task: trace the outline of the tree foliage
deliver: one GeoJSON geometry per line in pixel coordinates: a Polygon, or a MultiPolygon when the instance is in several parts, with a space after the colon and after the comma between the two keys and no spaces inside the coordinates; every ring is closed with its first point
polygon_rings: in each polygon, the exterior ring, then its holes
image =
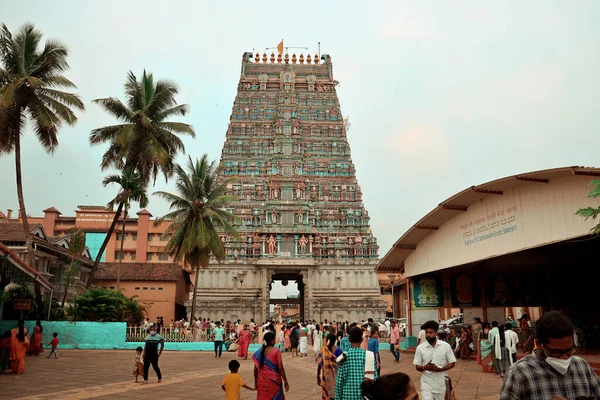
{"type": "Polygon", "coordinates": [[[175,96],[178,92],[177,86],[172,82],[165,80],[154,81],[153,75],[144,71],[140,80],[130,71],[125,84],[125,103],[115,97],[97,99],[93,101],[118,120],[119,124],[94,129],[89,137],[91,145],[108,143],[109,147],[103,156],[101,166],[103,170],[112,167],[122,170],[128,167],[140,175],[142,181],[146,184],[151,180],[155,181],[160,171],[167,178],[173,174],[176,154],[184,151],[184,145],[179,135],[196,136],[192,126],[181,122],[167,121],[174,116],[185,116],[188,111],[188,105],[176,103],[175,96]]]}
{"type": "MultiPolygon", "coordinates": [[[[600,215],[600,206],[596,208],[588,207],[579,209],[575,214],[584,217],[586,221],[590,218],[595,221],[600,215]]],[[[600,180],[594,180],[589,184],[594,186],[593,187],[588,194],[588,198],[600,198],[600,180]]],[[[591,229],[591,233],[594,235],[600,234],[600,223],[599,223],[591,229]]]]}
{"type": "Polygon", "coordinates": [[[236,218],[233,214],[225,210],[226,206],[233,200],[233,196],[226,195],[226,186],[217,181],[217,162],[208,162],[208,157],[205,153],[200,160],[194,161],[188,156],[187,170],[178,164],[175,169],[177,194],[159,191],[154,193],[170,203],[170,212],[157,220],[157,223],[166,220],[172,221],[166,233],[173,234],[164,249],[177,259],[182,259],[196,271],[191,318],[193,318],[195,309],[197,281],[199,268],[208,266],[211,255],[220,260],[225,258],[224,248],[216,229],[228,232],[237,238],[238,234],[232,223],[236,218]]]}
{"type": "Polygon", "coordinates": [[[88,290],[81,295],[74,298],[72,303],[67,311],[69,318],[74,321],[122,322],[126,322],[133,325],[139,325],[142,321],[144,317],[144,307],[135,299],[137,296],[130,297],[125,296],[121,291],[114,291],[104,288],[94,288],[88,290]]]}

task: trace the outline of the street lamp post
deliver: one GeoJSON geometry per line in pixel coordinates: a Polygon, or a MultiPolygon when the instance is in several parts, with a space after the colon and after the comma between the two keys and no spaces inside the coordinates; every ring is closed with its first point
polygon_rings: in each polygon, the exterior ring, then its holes
{"type": "Polygon", "coordinates": [[[392,291],[392,318],[395,318],[395,314],[394,297],[394,283],[396,276],[395,274],[389,274],[388,277],[391,285],[392,291]]]}
{"type": "Polygon", "coordinates": [[[242,287],[246,273],[245,271],[240,271],[242,272],[238,272],[238,278],[240,282],[240,315],[239,319],[241,320],[242,319],[243,299],[243,291],[242,287]]]}

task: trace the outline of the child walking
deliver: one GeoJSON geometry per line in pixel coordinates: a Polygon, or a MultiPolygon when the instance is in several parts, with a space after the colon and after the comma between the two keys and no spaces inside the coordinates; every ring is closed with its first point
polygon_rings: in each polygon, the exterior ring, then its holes
{"type": "Polygon", "coordinates": [[[253,391],[257,389],[250,387],[245,384],[242,378],[238,373],[240,367],[240,363],[236,360],[231,360],[228,366],[231,373],[225,376],[222,382],[222,388],[226,394],[226,400],[240,400],[240,388],[243,387],[247,389],[253,391]]]}
{"type": "Polygon", "coordinates": [[[133,376],[135,376],[135,380],[136,384],[138,381],[138,377],[141,376],[143,377],[144,373],[144,368],[142,360],[142,356],[143,348],[139,345],[136,349],[135,366],[134,364],[133,376]]]}
{"type": "Polygon", "coordinates": [[[52,354],[54,354],[56,360],[57,358],[58,360],[57,347],[59,343],[58,334],[59,333],[55,332],[53,334],[53,339],[52,337],[51,343],[48,344],[48,346],[52,346],[50,353],[47,358],[49,359],[52,354]]]}

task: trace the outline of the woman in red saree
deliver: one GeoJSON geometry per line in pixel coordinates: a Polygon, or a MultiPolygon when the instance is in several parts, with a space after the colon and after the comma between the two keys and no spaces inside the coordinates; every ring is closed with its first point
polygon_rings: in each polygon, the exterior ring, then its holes
{"type": "Polygon", "coordinates": [[[18,374],[23,374],[25,371],[25,357],[29,344],[29,340],[27,336],[27,331],[24,325],[24,321],[20,320],[18,323],[17,328],[11,329],[11,345],[9,358],[11,362],[11,368],[13,373],[18,374]]]}
{"type": "Polygon", "coordinates": [[[40,320],[38,320],[34,329],[33,333],[31,337],[29,349],[29,354],[37,356],[42,352],[42,338],[43,328],[40,320]]]}
{"type": "Polygon", "coordinates": [[[239,338],[238,345],[239,343],[238,353],[238,357],[244,357],[244,359],[248,359],[248,348],[250,343],[252,339],[252,335],[249,329],[247,324],[243,324],[243,328],[239,333],[239,338]]]}
{"type": "Polygon", "coordinates": [[[290,351],[291,349],[291,343],[290,339],[291,327],[287,327],[286,325],[286,328],[284,332],[284,345],[285,351],[290,351]]]}
{"type": "Polygon", "coordinates": [[[253,357],[255,385],[257,392],[257,400],[285,400],[284,387],[286,392],[289,391],[289,385],[286,376],[282,360],[281,353],[274,345],[276,340],[275,334],[271,332],[267,332],[264,336],[263,345],[261,349],[256,351],[253,357]]]}

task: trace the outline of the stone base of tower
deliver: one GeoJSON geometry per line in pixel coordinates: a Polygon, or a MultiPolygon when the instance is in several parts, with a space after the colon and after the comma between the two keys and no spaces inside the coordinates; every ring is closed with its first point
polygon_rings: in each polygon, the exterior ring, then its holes
{"type": "MultiPolygon", "coordinates": [[[[253,319],[258,322],[270,319],[270,286],[273,280],[296,281],[301,296],[293,301],[299,303],[300,313],[299,319],[323,321],[327,319],[336,321],[345,320],[351,321],[369,318],[384,318],[386,305],[381,299],[377,275],[375,271],[376,259],[339,259],[320,261],[307,258],[285,259],[280,257],[256,260],[248,260],[244,262],[228,261],[210,266],[200,271],[195,317],[199,318],[249,321],[253,319]],[[240,286],[239,273],[244,273],[244,281],[240,286]]],[[[191,300],[186,304],[188,311],[191,310],[191,300]]]]}

